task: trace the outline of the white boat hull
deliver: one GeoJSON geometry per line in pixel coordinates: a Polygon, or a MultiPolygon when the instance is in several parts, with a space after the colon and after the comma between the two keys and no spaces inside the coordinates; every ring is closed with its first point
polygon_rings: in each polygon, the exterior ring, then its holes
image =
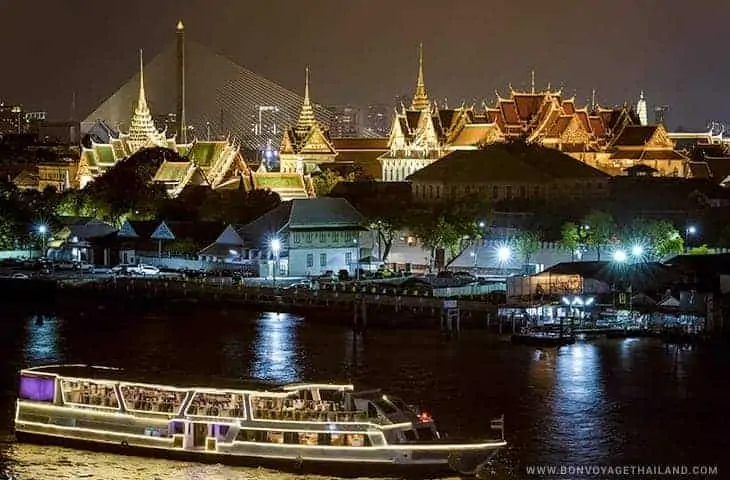
{"type": "MultiPolygon", "coordinates": [[[[50,443],[77,448],[110,451],[131,455],[152,456],[208,462],[323,473],[344,476],[394,476],[426,479],[457,473],[473,474],[479,466],[486,463],[506,442],[501,441],[467,444],[423,443],[364,446],[360,447],[261,443],[235,440],[225,442],[209,437],[200,445],[193,445],[183,434],[160,437],[145,434],[145,427],[151,423],[150,418],[121,414],[78,410],[71,408],[50,406],[20,400],[17,407],[15,429],[18,440],[35,443],[50,443]],[[106,428],[94,428],[103,424],[106,428]]],[[[275,429],[273,424],[268,428],[275,429]]]]}

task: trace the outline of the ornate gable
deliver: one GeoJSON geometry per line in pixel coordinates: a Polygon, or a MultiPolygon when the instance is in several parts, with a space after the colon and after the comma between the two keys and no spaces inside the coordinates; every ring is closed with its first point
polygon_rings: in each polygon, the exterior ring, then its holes
{"type": "Polygon", "coordinates": [[[296,153],[295,150],[294,143],[291,137],[291,130],[287,129],[282,136],[282,140],[280,148],[280,154],[292,154],[296,153]]]}
{"type": "Polygon", "coordinates": [[[388,148],[392,151],[400,150],[405,149],[407,143],[405,133],[402,128],[402,124],[400,116],[397,113],[394,118],[389,137],[388,148]]]}
{"type": "Polygon", "coordinates": [[[560,137],[561,144],[579,144],[588,143],[591,139],[591,135],[585,128],[583,124],[576,115],[573,115],[570,121],[560,137]]]}
{"type": "Polygon", "coordinates": [[[336,152],[322,130],[318,125],[314,125],[310,130],[300,149],[300,153],[322,153],[335,154],[336,152]]]}
{"type": "Polygon", "coordinates": [[[655,149],[674,149],[674,142],[669,138],[666,130],[663,125],[659,124],[652,135],[646,143],[645,147],[655,149]]]}

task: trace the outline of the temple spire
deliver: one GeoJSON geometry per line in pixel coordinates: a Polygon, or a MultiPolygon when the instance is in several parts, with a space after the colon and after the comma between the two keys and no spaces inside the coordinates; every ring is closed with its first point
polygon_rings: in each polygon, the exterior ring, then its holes
{"type": "Polygon", "coordinates": [[[138,102],[131,120],[129,131],[125,138],[132,153],[142,148],[149,146],[164,146],[166,141],[164,133],[160,133],[155,126],[146,99],[144,85],[144,72],[143,53],[140,48],[140,80],[138,102]]]}
{"type": "Polygon", "coordinates": [[[531,93],[534,94],[536,93],[535,82],[535,69],[531,70],[531,93]]]}
{"type": "Polygon", "coordinates": [[[427,95],[425,85],[423,69],[423,44],[419,43],[419,64],[417,84],[416,91],[411,104],[411,109],[418,110],[428,110],[430,107],[430,102],[427,95]]]}
{"type": "Polygon", "coordinates": [[[297,129],[303,130],[311,128],[315,123],[315,119],[314,110],[310,100],[309,83],[309,74],[310,76],[309,66],[307,66],[305,70],[305,85],[304,100],[297,125],[297,129]]]}
{"type": "Polygon", "coordinates": [[[144,87],[144,70],[143,55],[143,51],[144,50],[140,49],[139,54],[140,81],[138,99],[137,107],[134,114],[140,113],[149,112],[149,110],[146,99],[144,87]]]}
{"type": "Polygon", "coordinates": [[[595,88],[593,89],[592,90],[591,105],[591,109],[592,111],[596,109],[596,92],[595,88]]]}

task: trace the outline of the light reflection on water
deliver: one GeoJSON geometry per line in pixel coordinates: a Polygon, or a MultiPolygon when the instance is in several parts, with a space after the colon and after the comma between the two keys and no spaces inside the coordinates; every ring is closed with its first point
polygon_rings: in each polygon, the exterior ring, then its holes
{"type": "MultiPolygon", "coordinates": [[[[479,331],[465,331],[460,338],[448,340],[437,331],[372,329],[364,338],[354,337],[349,328],[316,324],[288,314],[190,312],[185,315],[116,316],[111,312],[60,318],[6,317],[0,340],[0,441],[8,439],[19,367],[48,363],[89,363],[160,372],[161,383],[166,371],[257,378],[279,382],[348,380],[363,388],[381,388],[429,410],[450,437],[483,438],[490,435],[489,420],[504,412],[509,447],[499,455],[495,478],[521,478],[526,464],[547,463],[678,463],[718,463],[722,457],[722,440],[730,427],[727,415],[719,415],[730,401],[730,394],[716,383],[730,366],[729,356],[666,348],[655,340],[598,340],[545,351],[509,345],[479,331]]],[[[262,470],[126,457],[56,448],[0,443],[0,479],[4,467],[17,474],[19,480],[40,480],[65,478],[134,479],[283,479],[305,477],[262,470]]]]}
{"type": "Polygon", "coordinates": [[[298,344],[296,336],[297,327],[302,320],[300,317],[271,312],[267,312],[260,315],[256,322],[256,336],[251,344],[254,354],[249,377],[283,383],[292,383],[300,380],[299,363],[295,361],[295,351],[298,344]]]}

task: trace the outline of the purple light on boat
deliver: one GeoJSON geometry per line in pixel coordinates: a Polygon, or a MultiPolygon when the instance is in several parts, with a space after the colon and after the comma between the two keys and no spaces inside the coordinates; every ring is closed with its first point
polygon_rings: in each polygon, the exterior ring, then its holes
{"type": "Polygon", "coordinates": [[[29,377],[21,376],[19,392],[19,397],[22,399],[47,402],[51,402],[54,400],[55,386],[55,379],[51,378],[35,377],[29,377]]]}

